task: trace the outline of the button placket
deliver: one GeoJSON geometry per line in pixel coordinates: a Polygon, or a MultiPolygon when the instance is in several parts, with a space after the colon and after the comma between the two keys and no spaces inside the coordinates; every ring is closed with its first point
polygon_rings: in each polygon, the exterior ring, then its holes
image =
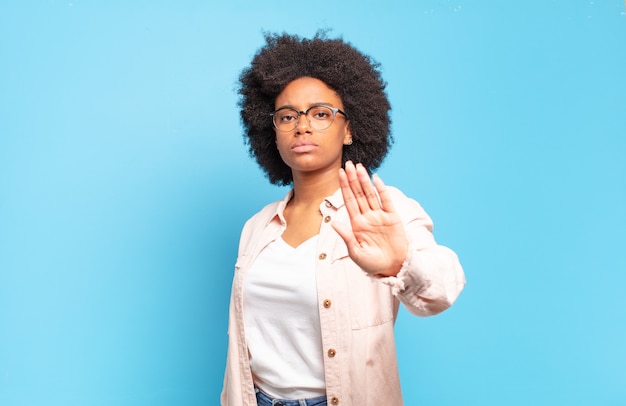
{"type": "MultiPolygon", "coordinates": [[[[332,271],[330,262],[334,261],[333,246],[323,243],[331,240],[321,239],[321,243],[319,247],[321,252],[318,251],[318,257],[323,283],[324,290],[320,292],[322,296],[320,317],[324,326],[332,332],[336,322],[337,313],[333,310],[333,301],[329,298],[333,297],[335,280],[337,276],[332,271]]],[[[337,391],[340,386],[337,381],[339,375],[340,365],[337,350],[339,343],[335,333],[323,335],[323,356],[329,364],[326,373],[328,379],[331,379],[332,384],[328,389],[330,393],[337,391]]],[[[337,214],[337,209],[327,200],[320,205],[320,212],[322,216],[320,236],[334,237],[332,230],[328,228],[331,224],[337,214]]],[[[329,394],[327,400],[329,405],[339,405],[339,398],[329,394]]]]}

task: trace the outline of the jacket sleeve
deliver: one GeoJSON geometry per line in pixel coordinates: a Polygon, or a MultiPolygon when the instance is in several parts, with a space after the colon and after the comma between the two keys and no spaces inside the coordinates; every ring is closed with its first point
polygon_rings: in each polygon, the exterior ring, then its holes
{"type": "Polygon", "coordinates": [[[434,315],[443,311],[452,305],[464,287],[466,282],[463,270],[456,255],[451,249],[437,244],[432,233],[433,224],[431,219],[417,202],[404,196],[399,190],[392,188],[394,203],[405,224],[405,230],[409,239],[409,248],[407,257],[397,276],[381,278],[381,282],[390,286],[394,295],[403,303],[411,313],[420,316],[427,316],[434,315]]]}

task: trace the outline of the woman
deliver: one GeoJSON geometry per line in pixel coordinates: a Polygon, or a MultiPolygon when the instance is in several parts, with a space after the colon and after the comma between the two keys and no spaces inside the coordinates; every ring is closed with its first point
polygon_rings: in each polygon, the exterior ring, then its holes
{"type": "Polygon", "coordinates": [[[310,39],[287,35],[266,35],[266,42],[240,76],[241,114],[251,155],[255,157],[272,184],[292,186],[285,199],[268,205],[247,222],[242,232],[231,297],[227,361],[221,405],[402,405],[395,349],[393,327],[400,301],[414,314],[424,316],[436,314],[451,306],[466,283],[462,269],[454,252],[436,243],[432,235],[432,222],[418,203],[368,173],[378,168],[391,145],[389,104],[377,64],[341,39],[328,39],[321,33],[310,39]]]}

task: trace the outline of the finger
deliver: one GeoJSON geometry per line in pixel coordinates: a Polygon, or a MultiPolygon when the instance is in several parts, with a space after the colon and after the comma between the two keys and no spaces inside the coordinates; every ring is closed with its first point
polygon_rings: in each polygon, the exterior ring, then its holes
{"type": "MultiPolygon", "coordinates": [[[[345,206],[347,210],[349,216],[352,218],[360,214],[360,212],[358,204],[350,186],[346,172],[343,168],[339,168],[339,181],[344,201],[345,206]]],[[[345,167],[352,163],[348,162],[345,167]]]]}
{"type": "Polygon", "coordinates": [[[363,190],[361,182],[359,179],[358,174],[357,167],[362,165],[358,163],[356,168],[350,161],[349,165],[347,162],[345,167],[348,180],[351,189],[358,206],[360,213],[364,213],[370,210],[370,206],[364,191],[363,190]]]}
{"type": "Polygon", "coordinates": [[[388,213],[395,212],[395,207],[392,200],[387,188],[380,177],[375,173],[372,178],[373,178],[373,182],[376,189],[380,198],[380,202],[384,211],[388,213]]]}
{"type": "Polygon", "coordinates": [[[362,164],[358,163],[356,168],[357,170],[357,176],[359,180],[364,196],[371,210],[378,210],[382,207],[377,193],[371,180],[366,168],[362,164]]]}

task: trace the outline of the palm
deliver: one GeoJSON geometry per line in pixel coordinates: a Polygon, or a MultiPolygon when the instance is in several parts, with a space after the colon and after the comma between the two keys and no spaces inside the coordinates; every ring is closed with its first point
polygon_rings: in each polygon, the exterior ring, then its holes
{"type": "Polygon", "coordinates": [[[396,275],[406,257],[408,246],[407,238],[400,217],[393,206],[382,181],[375,176],[373,185],[365,168],[361,165],[354,166],[351,162],[347,162],[345,170],[340,172],[340,183],[346,207],[350,218],[351,228],[344,224],[334,222],[333,226],[344,240],[348,248],[349,254],[353,261],[366,272],[373,276],[387,276],[396,275]]]}

